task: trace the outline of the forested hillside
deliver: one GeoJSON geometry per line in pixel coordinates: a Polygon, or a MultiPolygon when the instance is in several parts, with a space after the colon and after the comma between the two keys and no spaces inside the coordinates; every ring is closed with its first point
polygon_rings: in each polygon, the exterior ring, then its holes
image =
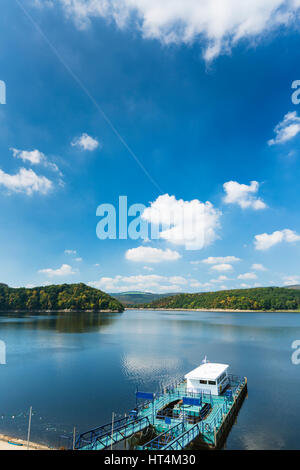
{"type": "Polygon", "coordinates": [[[46,310],[66,310],[81,311],[90,310],[94,311],[107,310],[122,312],[124,308],[120,302],[109,295],[99,290],[81,283],[79,284],[71,284],[53,285],[41,287],[29,288],[11,288],[4,284],[0,284],[0,311],[25,310],[31,311],[46,310]]]}
{"type": "Polygon", "coordinates": [[[142,307],[155,308],[178,308],[195,309],[199,308],[210,309],[257,310],[274,310],[300,310],[300,291],[286,288],[271,287],[261,288],[241,289],[195,294],[182,294],[157,300],[148,304],[143,304],[142,307]]]}
{"type": "Polygon", "coordinates": [[[135,306],[139,304],[149,303],[164,297],[169,297],[177,294],[158,294],[143,292],[123,292],[121,293],[110,293],[110,295],[118,300],[125,306],[135,306]]]}

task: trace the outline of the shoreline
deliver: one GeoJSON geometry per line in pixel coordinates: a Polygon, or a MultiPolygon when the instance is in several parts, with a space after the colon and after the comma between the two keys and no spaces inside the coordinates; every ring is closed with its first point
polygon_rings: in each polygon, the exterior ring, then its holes
{"type": "Polygon", "coordinates": [[[216,309],[210,308],[212,309],[199,308],[195,309],[181,308],[154,308],[132,307],[125,307],[125,311],[128,310],[163,311],[179,311],[202,312],[218,312],[223,313],[221,312],[230,313],[300,313],[300,310],[252,310],[230,309],[216,309]]]}
{"type": "Polygon", "coordinates": [[[33,442],[29,442],[29,448],[27,449],[27,441],[17,438],[5,435],[6,434],[0,434],[0,451],[2,450],[54,450],[54,449],[44,445],[33,442]],[[15,443],[19,445],[10,444],[10,442],[14,442],[15,443]]]}
{"type": "Polygon", "coordinates": [[[40,313],[121,313],[124,311],[112,310],[109,309],[105,310],[79,310],[66,309],[62,310],[0,310],[0,313],[33,313],[31,314],[40,313]]]}

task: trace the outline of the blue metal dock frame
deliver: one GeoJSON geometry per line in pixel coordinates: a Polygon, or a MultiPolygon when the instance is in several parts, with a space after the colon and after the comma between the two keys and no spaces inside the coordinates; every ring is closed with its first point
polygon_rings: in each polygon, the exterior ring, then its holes
{"type": "Polygon", "coordinates": [[[155,394],[144,392],[137,392],[136,398],[147,400],[147,403],[137,405],[133,413],[129,416],[96,428],[79,436],[75,448],[81,450],[103,450],[131,436],[152,426],[160,434],[139,449],[148,449],[175,450],[184,449],[194,441],[197,437],[201,437],[201,442],[208,447],[217,447],[231,427],[232,419],[237,413],[247,390],[247,379],[229,375],[229,388],[221,395],[213,396],[200,390],[195,393],[191,393],[187,390],[185,381],[183,381],[162,392],[155,394]],[[182,403],[182,410],[187,406],[195,407],[198,411],[200,422],[192,423],[190,417],[186,417],[184,411],[178,416],[168,417],[168,426],[165,421],[166,417],[163,413],[165,407],[178,402],[182,403]],[[206,404],[211,407],[208,413],[201,416],[201,410],[206,404]]]}

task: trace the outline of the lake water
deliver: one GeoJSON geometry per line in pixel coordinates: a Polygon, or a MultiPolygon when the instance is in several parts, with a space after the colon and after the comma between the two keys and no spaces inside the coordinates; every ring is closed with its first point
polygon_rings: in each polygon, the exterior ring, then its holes
{"type": "Polygon", "coordinates": [[[244,402],[226,443],[227,449],[300,449],[300,443],[300,366],[293,365],[291,360],[293,340],[300,339],[300,314],[284,313],[242,313],[146,311],[129,310],[121,314],[96,314],[84,313],[37,315],[0,314],[0,340],[5,341],[7,350],[7,365],[0,365],[0,432],[13,434],[25,438],[29,406],[33,406],[32,439],[65,446],[74,426],[82,432],[110,421],[112,412],[122,415],[135,406],[135,391],[137,386],[144,391],[156,391],[162,385],[178,380],[187,372],[199,365],[205,354],[211,362],[221,362],[230,364],[232,373],[248,377],[248,397],[244,402]]]}

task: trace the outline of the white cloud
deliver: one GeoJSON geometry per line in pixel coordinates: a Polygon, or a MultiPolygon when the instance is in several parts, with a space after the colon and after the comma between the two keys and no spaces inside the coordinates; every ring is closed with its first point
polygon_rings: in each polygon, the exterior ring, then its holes
{"type": "Polygon", "coordinates": [[[90,282],[89,285],[108,292],[121,292],[131,290],[154,292],[180,292],[184,288],[181,286],[185,286],[189,283],[184,277],[178,276],[164,276],[153,274],[146,274],[148,275],[124,276],[118,275],[114,277],[103,277],[98,281],[90,282]]]}
{"type": "Polygon", "coordinates": [[[286,142],[290,140],[296,136],[300,131],[300,117],[297,116],[297,112],[295,110],[294,112],[290,112],[285,115],[283,119],[274,129],[276,136],[275,138],[268,141],[269,145],[281,144],[286,142]]]}
{"type": "Polygon", "coordinates": [[[292,276],[284,276],[284,285],[288,285],[286,286],[293,285],[298,285],[300,282],[300,276],[296,275],[292,276]]]}
{"type": "Polygon", "coordinates": [[[38,272],[41,273],[48,275],[50,277],[63,277],[72,275],[76,274],[76,271],[73,270],[71,266],[67,264],[63,264],[60,268],[56,269],[54,269],[48,268],[39,270],[38,272]]]}
{"type": "Polygon", "coordinates": [[[139,247],[127,250],[125,256],[127,260],[136,262],[157,263],[168,261],[175,261],[181,258],[181,255],[176,251],[168,249],[164,250],[150,247],[141,246],[139,247]]]}
{"type": "Polygon", "coordinates": [[[72,141],[71,144],[72,146],[76,146],[81,148],[84,150],[92,151],[99,147],[99,143],[98,140],[92,137],[85,133],[83,133],[80,137],[72,141]]]}
{"type": "Polygon", "coordinates": [[[148,266],[144,266],[143,269],[150,272],[154,271],[154,268],[148,266]]]}
{"type": "Polygon", "coordinates": [[[262,264],[254,263],[253,265],[252,263],[251,269],[258,271],[267,271],[267,267],[266,269],[262,264]]]}
{"type": "Polygon", "coordinates": [[[249,273],[240,274],[238,277],[238,279],[245,280],[253,279],[257,279],[257,275],[255,273],[247,272],[249,273]]]}
{"type": "Polygon", "coordinates": [[[71,255],[76,255],[77,253],[77,251],[75,250],[67,249],[63,252],[66,254],[71,255]]]}
{"type": "Polygon", "coordinates": [[[0,186],[2,185],[10,191],[24,193],[31,196],[34,192],[44,194],[48,193],[53,187],[53,183],[46,177],[37,175],[32,169],[28,170],[24,168],[21,168],[18,173],[12,175],[5,172],[0,169],[0,186]]]}
{"type": "Polygon", "coordinates": [[[240,261],[240,258],[233,256],[227,256],[225,257],[209,257],[201,261],[203,263],[211,265],[216,264],[228,263],[232,263],[240,261]]]}
{"type": "Polygon", "coordinates": [[[196,280],[191,280],[190,285],[193,288],[197,288],[195,289],[202,288],[200,289],[206,290],[210,289],[212,286],[210,282],[202,283],[196,280]]]}
{"type": "Polygon", "coordinates": [[[44,154],[38,150],[34,150],[30,151],[20,150],[13,148],[9,149],[13,152],[13,156],[22,160],[25,162],[29,162],[34,165],[40,164],[42,161],[46,160],[46,158],[44,154]]]}
{"type": "Polygon", "coordinates": [[[67,16],[73,19],[79,28],[88,27],[91,17],[102,17],[109,21],[113,20],[119,28],[134,26],[145,38],[158,40],[164,44],[190,44],[196,41],[201,43],[204,51],[204,58],[208,61],[222,53],[228,53],[238,42],[246,39],[252,41],[265,36],[265,34],[280,27],[290,25],[292,21],[297,19],[297,13],[300,5],[298,0],[253,0],[246,2],[239,0],[116,0],[111,1],[103,0],[60,0],[65,9],[67,16]]]}
{"type": "Polygon", "coordinates": [[[33,165],[37,165],[41,164],[46,167],[49,168],[54,171],[59,173],[61,177],[63,175],[62,174],[58,167],[55,163],[49,162],[47,158],[44,153],[36,149],[31,151],[15,149],[16,148],[10,148],[13,154],[13,157],[16,158],[21,159],[24,163],[28,162],[33,165]]]}
{"type": "Polygon", "coordinates": [[[218,283],[229,280],[227,276],[223,275],[221,275],[216,279],[211,279],[210,282],[213,283],[218,283]]]}
{"type": "Polygon", "coordinates": [[[221,264],[217,264],[212,266],[211,269],[219,272],[228,271],[232,270],[233,268],[231,264],[223,263],[221,264]]]}
{"type": "Polygon", "coordinates": [[[167,194],[160,196],[145,209],[141,218],[152,224],[150,228],[162,226],[159,236],[171,243],[177,245],[183,245],[188,250],[196,250],[201,249],[211,244],[218,238],[217,231],[220,226],[219,220],[221,215],[220,211],[214,208],[210,202],[203,203],[197,199],[189,201],[185,201],[182,199],[177,200],[174,196],[170,196],[167,194]]]}
{"type": "Polygon", "coordinates": [[[249,185],[241,184],[235,181],[230,181],[225,183],[224,183],[223,187],[226,195],[223,199],[224,203],[229,204],[238,204],[242,209],[251,208],[257,210],[264,209],[268,206],[263,202],[263,200],[255,196],[259,189],[259,183],[256,181],[251,181],[249,185]]]}
{"type": "Polygon", "coordinates": [[[82,257],[78,257],[73,260],[77,262],[82,262],[83,260],[83,258],[82,257]]]}
{"type": "Polygon", "coordinates": [[[267,250],[273,246],[284,241],[290,243],[296,242],[300,240],[300,236],[294,231],[289,229],[285,229],[280,231],[275,231],[271,234],[264,233],[255,236],[255,240],[254,242],[256,250],[267,250]]]}

